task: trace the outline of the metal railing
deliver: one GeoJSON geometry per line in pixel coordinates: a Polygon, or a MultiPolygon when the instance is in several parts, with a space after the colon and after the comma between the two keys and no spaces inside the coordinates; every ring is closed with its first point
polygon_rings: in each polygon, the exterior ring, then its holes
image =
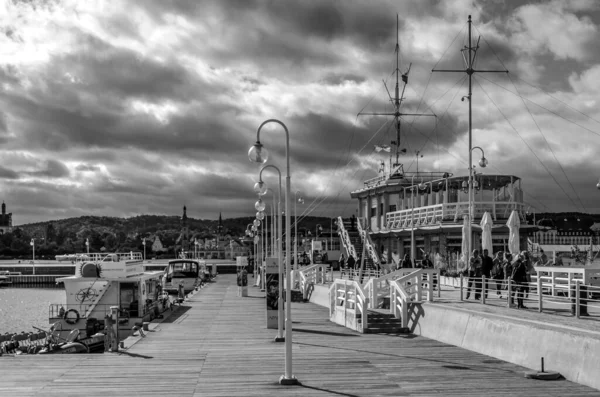
{"type": "Polygon", "coordinates": [[[363,218],[359,218],[357,221],[357,225],[359,233],[364,245],[368,255],[371,259],[376,267],[380,269],[380,260],[376,250],[371,240],[370,236],[362,226],[363,218]]]}
{"type": "Polygon", "coordinates": [[[361,286],[357,281],[337,279],[333,281],[329,290],[330,304],[330,320],[336,323],[360,332],[364,332],[368,327],[368,317],[367,313],[368,303],[368,298],[361,286]]]}
{"type": "Polygon", "coordinates": [[[315,265],[310,265],[298,270],[294,279],[298,280],[299,284],[299,287],[303,294],[305,298],[308,296],[309,288],[311,288],[311,285],[321,284],[325,284],[333,280],[329,265],[325,264],[313,264],[315,265]]]}
{"type": "MultiPolygon", "coordinates": [[[[423,272],[418,272],[423,274],[426,282],[435,277],[437,278],[437,270],[433,269],[402,268],[382,276],[370,278],[364,285],[363,288],[369,299],[370,304],[369,308],[379,308],[384,305],[385,299],[389,296],[391,283],[396,280],[421,270],[426,270],[423,272]]],[[[438,297],[439,295],[439,288],[438,290],[438,297]]]]}
{"type": "Polygon", "coordinates": [[[338,232],[343,245],[347,253],[353,256],[353,258],[357,258],[356,250],[350,239],[348,232],[345,228],[342,217],[341,216],[337,218],[338,232]]]}
{"type": "MultiPolygon", "coordinates": [[[[462,216],[468,213],[469,204],[466,202],[439,204],[392,212],[387,213],[385,219],[385,228],[390,230],[407,229],[414,227],[432,226],[441,224],[443,221],[454,222],[462,221],[462,216]]],[[[512,210],[517,210],[522,220],[524,220],[524,214],[525,204],[517,202],[477,202],[473,204],[473,219],[480,218],[485,212],[489,212],[492,216],[494,220],[508,218],[512,210]]]]}
{"type": "Polygon", "coordinates": [[[576,317],[587,316],[600,320],[600,285],[585,284],[582,278],[572,278],[570,284],[564,283],[555,284],[554,289],[551,283],[544,281],[546,276],[537,277],[536,275],[531,275],[531,281],[521,283],[517,283],[509,279],[492,279],[484,277],[461,277],[453,278],[442,277],[440,281],[443,285],[449,285],[460,289],[459,301],[470,300],[472,294],[475,302],[488,305],[503,306],[511,308],[518,308],[522,305],[530,309],[535,309],[539,312],[545,312],[557,314],[568,314],[576,317]],[[455,280],[450,282],[449,278],[455,280]]]}

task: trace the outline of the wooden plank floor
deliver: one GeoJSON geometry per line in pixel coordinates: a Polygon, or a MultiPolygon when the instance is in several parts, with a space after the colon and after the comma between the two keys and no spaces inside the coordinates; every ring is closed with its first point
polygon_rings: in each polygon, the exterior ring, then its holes
{"type": "Polygon", "coordinates": [[[329,322],[327,309],[308,303],[294,303],[293,371],[303,385],[299,386],[280,386],[277,382],[284,369],[284,343],[273,343],[276,331],[265,329],[265,302],[256,288],[249,287],[250,297],[238,298],[234,275],[219,275],[218,280],[193,296],[166,321],[160,324],[145,337],[120,354],[0,357],[0,396],[326,396],[599,396],[599,391],[563,380],[548,382],[524,379],[525,368],[421,337],[388,335],[362,335],[329,322]]]}

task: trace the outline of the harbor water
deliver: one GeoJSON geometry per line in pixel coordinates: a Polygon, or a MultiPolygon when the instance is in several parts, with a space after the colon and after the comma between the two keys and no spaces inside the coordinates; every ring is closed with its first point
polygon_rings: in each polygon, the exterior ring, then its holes
{"type": "Polygon", "coordinates": [[[19,332],[23,331],[27,332],[34,331],[32,325],[45,329],[49,328],[48,316],[50,303],[66,303],[66,299],[64,288],[12,288],[2,287],[0,290],[0,334],[19,332]]]}

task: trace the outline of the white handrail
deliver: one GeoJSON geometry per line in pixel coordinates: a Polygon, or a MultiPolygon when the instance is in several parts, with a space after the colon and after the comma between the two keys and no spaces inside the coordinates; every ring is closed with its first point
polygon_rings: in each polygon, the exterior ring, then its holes
{"type": "Polygon", "coordinates": [[[386,291],[389,286],[389,282],[414,272],[416,270],[412,268],[401,268],[380,277],[371,278],[364,284],[363,289],[369,298],[370,308],[377,308],[382,298],[388,295],[387,291],[386,291]]]}
{"type": "Polygon", "coordinates": [[[352,258],[357,258],[356,250],[350,239],[348,232],[345,228],[344,226],[342,217],[341,216],[337,218],[338,228],[338,233],[342,241],[343,246],[346,248],[347,252],[348,253],[354,257],[352,258]]]}
{"type": "Polygon", "coordinates": [[[390,312],[397,318],[401,318],[401,328],[408,328],[408,304],[410,300],[409,294],[407,292],[400,283],[394,281],[390,283],[390,312]]]}
{"type": "Polygon", "coordinates": [[[329,289],[330,303],[330,320],[336,323],[358,331],[363,332],[368,328],[368,318],[367,309],[369,300],[363,289],[359,283],[353,280],[349,280],[335,279],[329,289]],[[361,321],[359,322],[359,313],[361,321]]]}
{"type": "Polygon", "coordinates": [[[363,229],[362,224],[362,218],[359,218],[357,224],[359,233],[369,256],[377,267],[380,268],[380,260],[375,248],[374,248],[369,234],[363,229]]]}

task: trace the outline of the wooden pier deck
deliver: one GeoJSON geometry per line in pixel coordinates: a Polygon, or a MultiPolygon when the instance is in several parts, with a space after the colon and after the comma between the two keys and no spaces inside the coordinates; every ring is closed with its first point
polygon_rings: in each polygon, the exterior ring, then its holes
{"type": "Polygon", "coordinates": [[[32,356],[0,357],[0,396],[246,396],[536,396],[599,396],[600,391],[566,381],[544,381],[525,379],[523,375],[527,369],[453,346],[411,335],[386,335],[360,334],[329,322],[327,309],[308,303],[293,303],[293,369],[302,386],[279,386],[278,380],[284,369],[284,344],[272,342],[277,331],[265,329],[265,302],[256,288],[249,287],[250,297],[238,298],[234,275],[219,275],[218,281],[199,291],[165,321],[154,328],[148,335],[122,352],[96,355],[32,356]]]}

